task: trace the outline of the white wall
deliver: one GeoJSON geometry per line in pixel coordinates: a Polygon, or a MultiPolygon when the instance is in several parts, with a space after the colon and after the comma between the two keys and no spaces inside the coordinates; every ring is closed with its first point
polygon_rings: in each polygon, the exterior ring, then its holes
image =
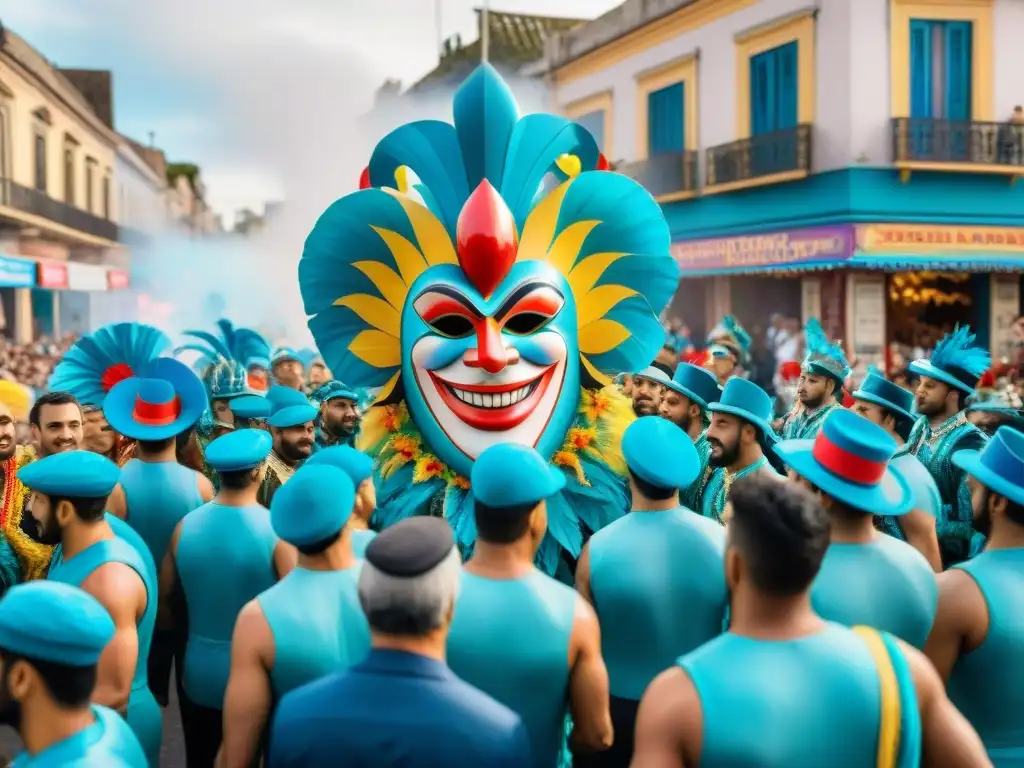
{"type": "Polygon", "coordinates": [[[117,185],[118,202],[120,215],[119,222],[120,226],[150,235],[158,234],[166,230],[168,221],[164,187],[148,174],[139,168],[140,161],[129,148],[122,146],[118,152],[115,178],[117,185]]]}
{"type": "Polygon", "coordinates": [[[1016,105],[1024,105],[1024,0],[996,0],[993,24],[993,42],[995,61],[994,90],[994,119],[999,120],[1007,119],[1016,105]]]}

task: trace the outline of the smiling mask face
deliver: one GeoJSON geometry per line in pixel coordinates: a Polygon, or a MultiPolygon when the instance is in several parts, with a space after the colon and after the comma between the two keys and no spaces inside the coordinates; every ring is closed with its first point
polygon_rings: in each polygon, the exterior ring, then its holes
{"type": "Polygon", "coordinates": [[[473,460],[488,446],[506,441],[535,447],[547,458],[560,446],[574,416],[579,392],[578,348],[575,340],[576,312],[568,286],[557,272],[541,262],[518,263],[487,300],[456,266],[440,266],[427,271],[412,288],[403,316],[403,378],[410,412],[439,458],[461,474],[468,474],[473,460]]]}

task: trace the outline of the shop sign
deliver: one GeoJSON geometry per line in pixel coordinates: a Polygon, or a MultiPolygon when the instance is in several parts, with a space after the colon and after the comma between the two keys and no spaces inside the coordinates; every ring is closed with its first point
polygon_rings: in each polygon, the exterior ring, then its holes
{"type": "Polygon", "coordinates": [[[934,253],[943,251],[991,253],[995,252],[1024,254],[1024,227],[999,227],[937,226],[909,224],[870,224],[857,227],[857,249],[869,253],[934,253]]]}
{"type": "Polygon", "coordinates": [[[64,289],[68,288],[68,273],[66,264],[55,262],[38,262],[38,286],[42,288],[51,289],[64,289]]]}
{"type": "Polygon", "coordinates": [[[80,291],[106,291],[108,287],[107,269],[103,267],[72,262],[68,262],[67,266],[68,276],[68,285],[71,290],[80,291]]]}
{"type": "Polygon", "coordinates": [[[127,289],[130,284],[130,276],[127,271],[119,269],[109,269],[107,272],[107,282],[109,290],[116,290],[127,289]]]}
{"type": "Polygon", "coordinates": [[[672,253],[683,272],[780,266],[849,259],[854,252],[854,228],[848,224],[733,237],[679,242],[671,246],[672,253]]]}
{"type": "Polygon", "coordinates": [[[36,283],[36,262],[31,260],[0,256],[0,287],[33,287],[36,283]]]}

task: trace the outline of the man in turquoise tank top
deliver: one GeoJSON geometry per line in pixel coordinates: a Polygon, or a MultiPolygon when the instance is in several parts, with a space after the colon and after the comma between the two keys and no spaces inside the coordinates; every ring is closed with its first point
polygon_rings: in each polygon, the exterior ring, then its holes
{"type": "Polygon", "coordinates": [[[829,518],[818,499],[799,485],[756,476],[739,481],[732,491],[725,566],[731,597],[730,631],[677,660],[677,665],[658,676],[646,691],[639,710],[633,768],[756,766],[760,768],[865,768],[884,765],[907,768],[923,764],[945,768],[982,768],[989,764],[978,736],[947,698],[938,677],[923,654],[891,636],[865,628],[853,630],[822,619],[812,609],[809,592],[829,545],[829,518]],[[922,746],[928,762],[920,762],[922,746]]]}
{"type": "Polygon", "coordinates": [[[680,363],[677,367],[673,378],[665,384],[665,389],[660,402],[658,414],[681,428],[692,440],[699,459],[698,472],[689,487],[680,491],[680,504],[689,509],[697,511],[700,491],[707,471],[711,448],[706,432],[710,422],[708,407],[710,403],[719,401],[721,390],[714,375],[708,370],[689,363],[680,363]]]}
{"type": "Polygon", "coordinates": [[[988,538],[984,552],[938,576],[940,591],[938,618],[925,650],[941,676],[946,679],[950,698],[978,731],[996,768],[1010,768],[1024,765],[1024,614],[1024,435],[1010,427],[1001,427],[981,452],[967,451],[954,454],[953,462],[968,474],[974,503],[976,528],[988,538]]]}
{"type": "Polygon", "coordinates": [[[529,735],[534,768],[557,768],[562,757],[567,702],[574,723],[569,745],[575,753],[601,752],[612,745],[613,733],[609,710],[608,674],[601,656],[600,628],[593,608],[573,589],[535,569],[534,556],[547,531],[546,500],[561,491],[566,482],[563,472],[547,463],[533,448],[504,442],[485,449],[474,463],[470,477],[478,539],[471,559],[466,563],[447,647],[449,665],[457,675],[520,714],[529,735]]]}
{"type": "Polygon", "coordinates": [[[797,401],[792,412],[788,414],[781,431],[783,439],[813,439],[828,416],[835,410],[841,408],[844,382],[850,373],[850,368],[841,345],[830,341],[816,318],[811,318],[805,326],[805,342],[806,352],[797,386],[797,401]]]}
{"type": "Polygon", "coordinates": [[[161,627],[188,627],[182,676],[182,722],[189,768],[211,768],[222,740],[223,703],[229,675],[231,638],[237,615],[247,603],[294,567],[294,548],[275,537],[268,510],[257,502],[260,469],[271,449],[271,436],[264,430],[236,430],[211,441],[206,452],[207,463],[218,473],[220,489],[212,501],[189,513],[175,528],[161,568],[161,627]],[[182,612],[172,598],[179,586],[184,597],[182,612]]]}
{"type": "Polygon", "coordinates": [[[90,703],[90,696],[97,680],[99,658],[114,636],[116,628],[108,612],[92,596],[75,587],[48,581],[37,581],[14,588],[0,603],[0,662],[4,671],[0,685],[0,723],[16,728],[25,749],[10,765],[14,768],[62,768],[66,766],[101,766],[105,768],[147,768],[146,758],[136,736],[120,716],[108,708],[90,703]]]}
{"type": "Polygon", "coordinates": [[[632,755],[636,712],[645,687],[681,653],[689,652],[721,633],[728,602],[723,563],[725,536],[723,526],[680,505],[680,490],[690,486],[701,462],[688,435],[676,426],[656,417],[642,417],[626,428],[621,447],[629,471],[632,500],[631,512],[593,535],[581,554],[576,571],[576,588],[595,606],[602,630],[602,652],[608,667],[615,741],[611,749],[591,760],[576,759],[577,768],[591,765],[628,768],[632,755]]]}
{"type": "MultiPolygon", "coordinates": [[[[359,561],[352,552],[350,524],[356,493],[349,476],[336,465],[309,460],[275,496],[271,509],[271,522],[278,536],[298,549],[298,565],[288,575],[246,605],[236,620],[231,649],[231,670],[224,706],[225,729],[220,763],[229,766],[254,765],[274,703],[290,690],[332,673],[342,671],[363,660],[370,649],[370,632],[358,598],[359,561]]],[[[316,457],[344,451],[367,458],[347,446],[323,449],[316,457]]]]}
{"type": "Polygon", "coordinates": [[[896,518],[913,509],[913,493],[905,478],[889,464],[897,444],[882,428],[848,410],[839,409],[828,416],[814,440],[782,441],[775,450],[790,469],[791,477],[816,493],[831,519],[831,543],[811,592],[814,610],[825,619],[851,626],[863,625],[891,633],[919,649],[923,648],[934,621],[939,596],[934,572],[923,555],[907,543],[879,533],[873,525],[872,512],[883,509],[896,518]]]}
{"type": "Polygon", "coordinates": [[[936,532],[936,521],[941,512],[941,499],[937,485],[927,468],[916,455],[924,432],[918,429],[918,439],[911,440],[916,418],[913,413],[914,396],[911,392],[887,380],[879,374],[869,373],[857,390],[852,393],[854,400],[851,410],[885,430],[898,446],[889,464],[908,482],[913,494],[913,506],[905,515],[879,514],[879,510],[874,510],[874,525],[884,533],[911,544],[926,558],[934,570],[941,571],[941,559],[936,532]]]}
{"type": "MultiPolygon", "coordinates": [[[[136,376],[122,380],[111,389],[103,403],[104,414],[115,431],[137,442],[134,458],[124,465],[119,483],[108,501],[108,511],[129,523],[147,544],[156,566],[160,567],[174,528],[186,514],[212,498],[215,490],[209,480],[199,472],[181,465],[177,460],[176,436],[191,429],[208,406],[206,392],[200,379],[186,366],[171,358],[158,358],[145,366],[136,376]]],[[[150,657],[148,676],[154,694],[163,705],[167,704],[171,663],[176,653],[180,653],[185,638],[157,630],[150,657]]]]}
{"type": "Polygon", "coordinates": [[[352,553],[359,559],[363,559],[367,545],[377,533],[369,529],[369,524],[376,507],[376,493],[373,478],[373,461],[365,454],[347,445],[341,445],[324,448],[315,453],[303,466],[323,464],[335,466],[347,474],[356,489],[354,506],[345,528],[350,532],[352,553]]]}
{"type": "Polygon", "coordinates": [[[157,610],[158,594],[150,565],[128,541],[115,535],[105,518],[106,501],[121,474],[116,464],[101,455],[83,450],[52,455],[21,468],[17,477],[31,490],[30,511],[37,522],[42,542],[61,545],[64,560],[56,567],[50,567],[48,579],[79,587],[92,595],[111,614],[116,630],[99,664],[93,700],[124,715],[141,743],[151,767],[158,766],[163,717],[148,684],[147,667],[157,610]]]}
{"type": "Polygon", "coordinates": [[[275,492],[289,480],[299,466],[311,455],[315,439],[314,423],[318,412],[304,394],[296,390],[278,385],[271,388],[267,398],[271,406],[271,413],[267,420],[273,440],[273,447],[266,463],[258,497],[258,502],[269,508],[275,492]]]}
{"type": "Polygon", "coordinates": [[[778,478],[766,455],[778,438],[771,426],[773,406],[771,399],[763,389],[746,379],[733,377],[726,383],[718,402],[710,403],[711,423],[706,433],[711,449],[709,460],[710,473],[706,473],[700,498],[699,513],[724,525],[728,495],[732,484],[740,478],[754,474],[765,474],[778,478]]]}

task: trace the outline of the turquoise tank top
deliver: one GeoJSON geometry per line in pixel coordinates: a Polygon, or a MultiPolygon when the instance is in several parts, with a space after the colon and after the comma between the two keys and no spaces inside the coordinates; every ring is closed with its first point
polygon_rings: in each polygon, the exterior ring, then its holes
{"type": "Polygon", "coordinates": [[[948,692],[952,701],[977,730],[996,768],[1024,767],[1024,637],[1024,548],[986,551],[956,567],[966,571],[975,580],[987,603],[989,616],[989,628],[985,639],[979,647],[958,659],[948,682],[948,692]]]}
{"type": "Polygon", "coordinates": [[[121,470],[120,481],[127,503],[127,522],[138,532],[149,548],[158,569],[161,565],[175,528],[185,515],[203,504],[197,483],[198,473],[175,462],[146,463],[133,458],[121,470]]]}
{"type": "MultiPolygon", "coordinates": [[[[152,576],[154,583],[158,583],[158,571],[148,547],[144,541],[133,528],[120,518],[106,511],[105,519],[116,536],[125,540],[134,547],[146,563],[152,570],[152,576]]],[[[57,544],[51,557],[50,570],[59,567],[63,561],[62,544],[57,544]]]]}
{"type": "Polygon", "coordinates": [[[269,511],[261,505],[235,507],[209,502],[188,515],[182,523],[176,556],[176,567],[188,609],[188,634],[182,680],[185,692],[194,703],[214,709],[222,709],[230,668],[231,639],[237,615],[247,603],[276,582],[273,554],[277,540],[270,523],[269,511]]]}
{"type": "Polygon", "coordinates": [[[366,548],[372,539],[376,536],[376,532],[368,530],[354,530],[351,535],[351,547],[354,556],[360,559],[364,559],[366,548]]]}
{"type": "Polygon", "coordinates": [[[820,570],[812,586],[811,597],[814,610],[825,619],[849,626],[865,625],[892,634],[919,649],[923,649],[934,622],[938,604],[938,588],[935,574],[923,555],[910,545],[889,536],[879,535],[868,544],[834,543],[829,545],[820,570]]]}
{"type": "Polygon", "coordinates": [[[851,630],[831,622],[821,631],[808,637],[784,641],[764,641],[726,633],[676,661],[690,676],[702,703],[703,737],[700,764],[702,768],[753,766],[760,768],[793,768],[797,766],[839,768],[863,768],[876,765],[880,714],[880,685],[876,667],[867,645],[851,630]]]}
{"type": "Polygon", "coordinates": [[[63,560],[57,568],[50,568],[48,579],[79,587],[98,567],[113,562],[124,564],[136,571],[144,582],[147,598],[146,608],[137,626],[138,636],[138,656],[127,709],[127,721],[138,738],[150,765],[154,768],[159,765],[159,755],[162,736],[162,713],[148,685],[147,671],[149,655],[158,608],[158,591],[151,564],[127,540],[116,537],[95,543],[74,557],[63,560]]]}
{"type": "Polygon", "coordinates": [[[147,760],[136,736],[123,719],[114,711],[98,705],[92,705],[91,709],[96,719],[94,724],[77,733],[54,744],[33,756],[24,751],[16,756],[11,764],[11,768],[126,768],[146,768],[147,760]]]}
{"type": "Polygon", "coordinates": [[[346,669],[363,660],[370,649],[370,631],[358,598],[357,585],[361,564],[345,570],[319,571],[295,568],[283,579],[258,596],[258,601],[274,637],[274,664],[270,676],[275,700],[299,686],[328,674],[346,669]]]}
{"type": "Polygon", "coordinates": [[[528,732],[535,768],[554,768],[558,765],[563,745],[569,678],[569,650],[578,594],[569,587],[535,570],[523,578],[506,580],[488,579],[464,572],[447,645],[448,664],[455,674],[519,714],[528,732]]]}
{"type": "Polygon", "coordinates": [[[724,565],[725,533],[721,524],[682,507],[673,510],[629,513],[592,536],[590,540],[590,586],[601,625],[602,653],[608,668],[612,696],[639,701],[648,684],[682,653],[687,653],[721,633],[728,599],[724,565]]]}

